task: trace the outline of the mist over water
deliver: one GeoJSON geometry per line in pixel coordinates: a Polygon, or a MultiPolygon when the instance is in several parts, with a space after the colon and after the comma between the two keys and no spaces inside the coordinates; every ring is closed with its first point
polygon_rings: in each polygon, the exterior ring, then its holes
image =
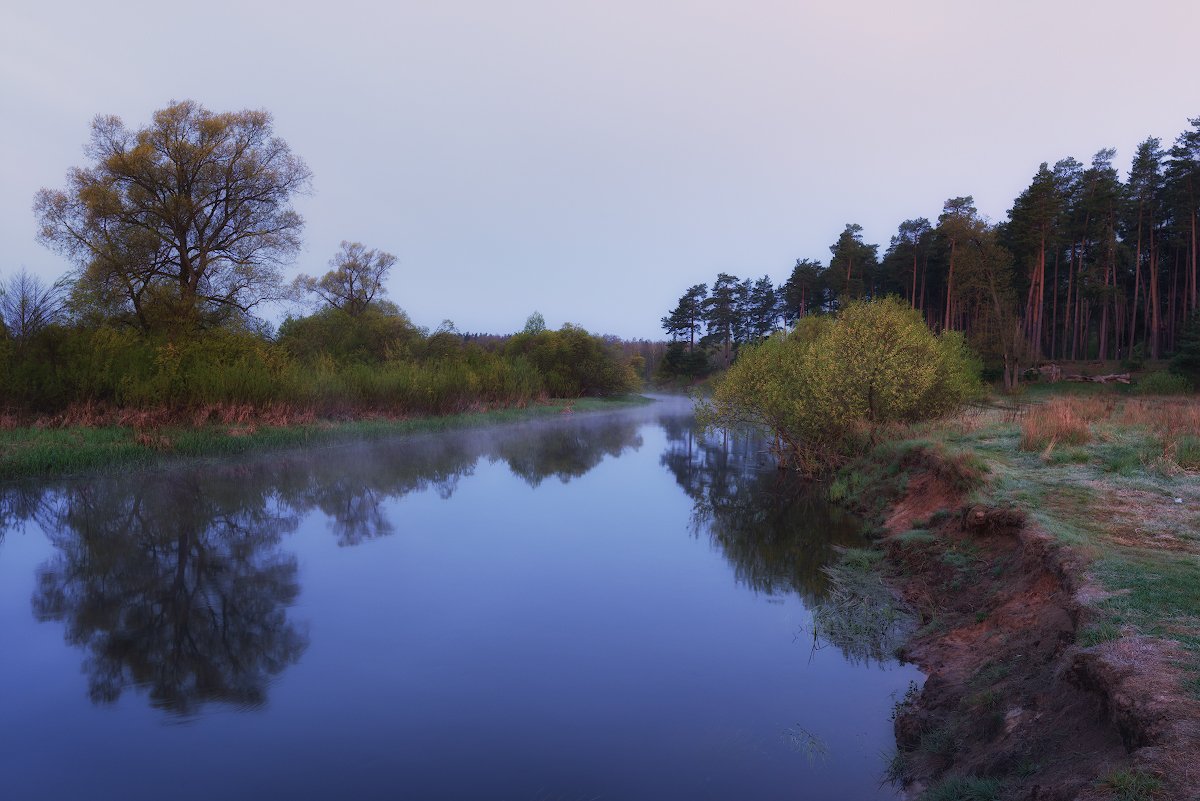
{"type": "Polygon", "coordinates": [[[866,660],[813,639],[810,611],[827,593],[826,565],[840,546],[862,545],[856,522],[774,468],[754,437],[704,438],[693,429],[690,404],[676,397],[640,409],[223,461],[202,461],[162,470],[4,487],[0,493],[0,624],[7,641],[0,658],[7,724],[0,733],[0,766],[15,798],[398,798],[447,799],[890,798],[880,782],[891,737],[890,705],[918,675],[913,668],[866,660]]]}

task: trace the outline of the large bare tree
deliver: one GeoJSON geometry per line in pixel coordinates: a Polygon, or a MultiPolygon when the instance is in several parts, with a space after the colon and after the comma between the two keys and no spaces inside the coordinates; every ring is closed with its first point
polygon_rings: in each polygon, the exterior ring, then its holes
{"type": "Polygon", "coordinates": [[[250,313],[257,304],[281,296],[280,268],[299,250],[303,220],[292,206],[293,197],[309,188],[312,173],[283,140],[273,135],[271,115],[258,109],[216,114],[191,101],[182,101],[155,112],[151,125],[132,131],[116,116],[99,116],[93,121],[91,140],[86,149],[91,165],[70,170],[66,190],[41,189],[34,202],[43,241],[72,258],[80,269],[79,287],[95,301],[127,316],[144,329],[183,325],[209,325],[250,313]]]}

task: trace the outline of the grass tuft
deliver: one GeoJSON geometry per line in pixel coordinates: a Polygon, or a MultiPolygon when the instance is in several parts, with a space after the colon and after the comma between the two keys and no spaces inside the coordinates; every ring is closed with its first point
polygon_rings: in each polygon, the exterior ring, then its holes
{"type": "Polygon", "coordinates": [[[1162,780],[1146,772],[1138,770],[1118,770],[1112,772],[1102,781],[1102,785],[1112,791],[1114,801],[1150,801],[1159,797],[1163,788],[1162,780]]]}
{"type": "Polygon", "coordinates": [[[1077,638],[1077,643],[1083,647],[1090,647],[1119,639],[1121,635],[1120,626],[1110,621],[1104,621],[1087,626],[1081,630],[1077,638]]]}
{"type": "Polygon", "coordinates": [[[925,793],[920,796],[920,801],[998,801],[1003,788],[1002,782],[994,778],[972,777],[950,777],[929,788],[925,793]]]}

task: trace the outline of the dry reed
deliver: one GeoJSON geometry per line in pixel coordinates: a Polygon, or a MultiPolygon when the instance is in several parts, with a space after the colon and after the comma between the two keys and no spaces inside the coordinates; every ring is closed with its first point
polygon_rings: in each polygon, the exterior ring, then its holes
{"type": "Polygon", "coordinates": [[[1027,451],[1049,451],[1053,444],[1082,445],[1091,439],[1089,420],[1099,420],[1104,413],[1105,405],[1092,398],[1054,398],[1045,403],[1030,408],[1021,421],[1020,449],[1027,451]]]}

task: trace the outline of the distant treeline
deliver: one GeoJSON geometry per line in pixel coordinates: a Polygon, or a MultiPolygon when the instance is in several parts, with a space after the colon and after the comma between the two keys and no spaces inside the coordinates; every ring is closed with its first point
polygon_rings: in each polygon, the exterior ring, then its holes
{"type": "Polygon", "coordinates": [[[861,226],[849,223],[830,248],[831,260],[798,259],[784,285],[773,288],[768,277],[751,282],[722,273],[712,285],[693,285],[663,320],[663,328],[677,345],[665,369],[704,370],[711,358],[726,361],[738,344],[753,341],[803,315],[835,311],[844,300],[898,295],[919,311],[933,330],[961,330],[995,370],[1011,377],[1017,366],[1062,359],[1158,359],[1178,349],[1180,332],[1200,306],[1197,259],[1200,206],[1200,116],[1167,148],[1154,136],[1139,144],[1125,181],[1113,165],[1114,149],[1102,149],[1086,165],[1071,157],[1040,166],[1001,223],[991,224],[979,215],[971,196],[948,198],[935,222],[922,216],[902,221],[881,257],[879,245],[863,242],[861,226]]]}

